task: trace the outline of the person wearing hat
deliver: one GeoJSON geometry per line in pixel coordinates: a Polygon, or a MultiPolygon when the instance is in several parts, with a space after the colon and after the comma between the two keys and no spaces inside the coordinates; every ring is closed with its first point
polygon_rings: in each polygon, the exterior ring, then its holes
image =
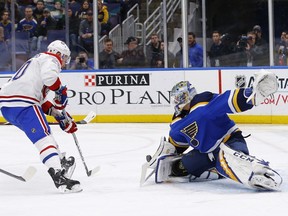
{"type": "Polygon", "coordinates": [[[45,7],[44,2],[43,0],[38,0],[36,4],[36,6],[34,10],[33,11],[33,15],[37,22],[38,24],[39,22],[43,17],[43,12],[45,7]]]}
{"type": "Polygon", "coordinates": [[[253,30],[256,35],[256,40],[255,45],[256,49],[255,50],[257,51],[255,57],[254,61],[253,66],[268,66],[269,64],[269,52],[268,43],[263,39],[262,34],[262,29],[260,25],[255,25],[253,28],[253,30]]]}
{"type": "Polygon", "coordinates": [[[118,61],[120,67],[127,68],[142,68],[146,66],[146,58],[144,53],[142,47],[138,46],[138,40],[136,37],[132,36],[128,37],[125,43],[126,46],[127,44],[127,50],[125,50],[121,53],[120,57],[121,57],[118,61]]]}
{"type": "Polygon", "coordinates": [[[50,15],[50,10],[47,8],[46,7],[43,11],[43,16],[39,21],[37,27],[38,38],[37,41],[37,50],[40,51],[44,51],[45,47],[46,49],[46,44],[42,44],[43,40],[46,41],[47,39],[47,34],[49,30],[56,30],[57,24],[56,20],[50,15]]]}
{"type": "Polygon", "coordinates": [[[90,8],[87,12],[87,18],[81,21],[80,24],[79,29],[80,45],[89,53],[94,53],[94,41],[93,36],[94,32],[93,27],[93,12],[90,8]]]}

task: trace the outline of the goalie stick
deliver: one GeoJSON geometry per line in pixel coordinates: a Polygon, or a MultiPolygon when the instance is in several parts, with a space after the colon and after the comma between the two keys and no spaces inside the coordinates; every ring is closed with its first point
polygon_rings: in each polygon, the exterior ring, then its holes
{"type": "MultiPolygon", "coordinates": [[[[75,133],[72,133],[73,138],[77,148],[83,164],[85,168],[87,176],[89,177],[93,175],[99,171],[100,170],[100,166],[98,166],[91,170],[89,170],[84,159],[78,140],[75,133]]],[[[70,119],[68,117],[65,109],[63,109],[63,113],[64,113],[66,119],[70,119]]]]}
{"type": "Polygon", "coordinates": [[[7,171],[6,171],[2,169],[0,169],[0,172],[4,174],[14,178],[18,180],[26,182],[30,180],[35,174],[36,172],[36,168],[35,168],[31,166],[27,168],[23,175],[16,175],[7,171]]]}

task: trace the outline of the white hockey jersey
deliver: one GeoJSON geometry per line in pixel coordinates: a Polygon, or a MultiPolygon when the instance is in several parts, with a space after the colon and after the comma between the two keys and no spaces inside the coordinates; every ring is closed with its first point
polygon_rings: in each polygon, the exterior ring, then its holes
{"type": "Polygon", "coordinates": [[[7,83],[3,85],[0,91],[0,107],[25,107],[33,105],[41,105],[47,93],[49,87],[56,83],[59,79],[59,74],[61,70],[61,64],[55,55],[47,53],[40,53],[35,56],[24,63],[7,83]]]}

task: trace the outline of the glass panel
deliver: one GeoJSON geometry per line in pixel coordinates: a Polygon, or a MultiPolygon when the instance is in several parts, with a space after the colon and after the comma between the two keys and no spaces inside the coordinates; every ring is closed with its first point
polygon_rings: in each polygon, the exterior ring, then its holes
{"type": "Polygon", "coordinates": [[[268,4],[267,0],[253,0],[235,1],[223,0],[221,1],[206,1],[207,21],[207,46],[209,61],[209,66],[240,66],[244,67],[255,66],[265,66],[269,65],[269,51],[268,12],[268,4]]]}
{"type": "MultiPolygon", "coordinates": [[[[10,71],[19,68],[25,61],[36,53],[46,51],[47,46],[51,41],[58,39],[66,41],[70,46],[72,60],[66,69],[91,69],[95,68],[94,57],[100,58],[99,65],[100,69],[123,68],[164,68],[166,63],[168,68],[180,68],[183,64],[180,39],[183,38],[181,1],[166,0],[166,9],[163,9],[163,0],[138,0],[130,1],[104,0],[98,13],[99,23],[97,23],[99,40],[99,55],[94,56],[93,37],[95,29],[89,20],[93,16],[92,1],[88,0],[82,3],[74,2],[68,4],[69,10],[64,12],[65,0],[56,2],[47,0],[41,1],[28,0],[23,1],[19,0],[15,5],[15,11],[11,10],[10,1],[0,1],[1,20],[0,27],[0,71],[10,71]],[[106,9],[109,13],[108,23],[103,22],[106,9]],[[22,19],[31,17],[31,8],[35,21],[31,19],[23,23],[22,19]],[[167,32],[164,27],[163,18],[166,14],[167,22],[167,32]],[[65,26],[65,14],[69,15],[69,25],[65,26]],[[167,57],[163,53],[166,44],[168,50],[167,57]],[[36,22],[37,31],[33,31],[36,22]],[[79,24],[85,19],[86,23],[79,24]],[[69,41],[65,40],[69,34],[69,41]],[[163,41],[162,46],[159,41],[163,41]],[[150,45],[155,42],[154,46],[150,45]]],[[[273,64],[277,66],[287,66],[288,28],[288,1],[282,0],[274,0],[274,26],[273,51],[269,47],[268,0],[251,0],[235,1],[227,0],[215,1],[205,0],[206,19],[202,17],[202,0],[187,0],[187,31],[194,33],[196,42],[200,47],[196,52],[189,43],[193,43],[193,36],[187,36],[190,56],[189,67],[199,66],[197,61],[203,61],[206,66],[214,67],[219,66],[228,67],[270,66],[269,54],[274,56],[273,64]],[[192,57],[198,51],[201,53],[201,49],[206,49],[207,61],[192,57]],[[202,20],[206,20],[206,40],[204,38],[205,34],[202,30],[202,20]],[[213,40],[221,41],[221,45],[213,45],[213,40]]]]}

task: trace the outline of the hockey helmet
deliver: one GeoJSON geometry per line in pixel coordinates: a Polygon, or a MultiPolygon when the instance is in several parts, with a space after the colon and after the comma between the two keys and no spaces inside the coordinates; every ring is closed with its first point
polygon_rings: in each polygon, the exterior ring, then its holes
{"type": "Polygon", "coordinates": [[[62,41],[60,40],[55,40],[49,44],[47,48],[49,53],[57,54],[58,52],[61,53],[61,59],[66,63],[64,64],[69,64],[70,62],[71,57],[70,56],[71,52],[67,45],[62,41]]]}
{"type": "Polygon", "coordinates": [[[170,98],[171,96],[171,100],[174,105],[175,110],[178,116],[180,113],[184,106],[188,104],[194,97],[197,93],[195,88],[193,87],[192,86],[189,81],[182,81],[178,83],[172,88],[170,98]]]}

